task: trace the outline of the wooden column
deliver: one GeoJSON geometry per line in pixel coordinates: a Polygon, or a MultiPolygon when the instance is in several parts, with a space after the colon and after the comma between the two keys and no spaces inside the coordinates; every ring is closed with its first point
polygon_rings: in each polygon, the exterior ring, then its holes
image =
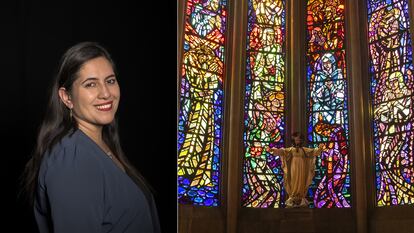
{"type": "Polygon", "coordinates": [[[346,16],[346,38],[346,56],[348,68],[348,85],[349,107],[351,165],[352,187],[352,206],[356,219],[356,232],[361,233],[367,232],[367,214],[366,185],[367,181],[365,172],[366,162],[365,144],[367,144],[364,135],[368,134],[364,126],[364,115],[367,109],[364,106],[364,93],[370,89],[364,86],[364,79],[368,79],[368,75],[363,75],[363,66],[361,66],[362,60],[367,60],[368,56],[366,48],[361,48],[361,41],[366,39],[365,33],[361,29],[361,25],[366,25],[366,20],[360,18],[360,10],[363,10],[358,3],[361,1],[349,0],[345,2],[346,16]]]}
{"type": "Polygon", "coordinates": [[[237,226],[238,222],[238,214],[241,207],[241,201],[242,163],[244,154],[243,147],[244,111],[244,98],[245,72],[246,62],[245,62],[247,19],[247,0],[231,1],[232,22],[229,21],[229,43],[231,50],[228,59],[230,66],[228,76],[229,87],[227,89],[228,106],[226,108],[228,111],[226,123],[228,133],[226,137],[227,143],[227,167],[227,187],[222,187],[227,189],[226,206],[226,225],[227,233],[234,233],[238,232],[237,226]]]}
{"type": "MultiPolygon", "coordinates": [[[[177,13],[177,65],[177,87],[180,87],[181,73],[181,67],[183,55],[184,30],[185,14],[185,6],[186,0],[179,0],[177,6],[178,4],[177,13]]],[[[177,114],[177,116],[179,112],[178,110],[177,114]]]]}
{"type": "Polygon", "coordinates": [[[286,77],[287,81],[287,105],[286,109],[288,109],[287,114],[286,141],[289,145],[290,132],[299,131],[306,135],[307,132],[306,127],[307,123],[306,114],[306,62],[305,58],[306,50],[306,1],[300,0],[293,0],[291,1],[287,1],[287,31],[286,35],[288,39],[286,48],[287,54],[287,68],[288,72],[286,77]]]}

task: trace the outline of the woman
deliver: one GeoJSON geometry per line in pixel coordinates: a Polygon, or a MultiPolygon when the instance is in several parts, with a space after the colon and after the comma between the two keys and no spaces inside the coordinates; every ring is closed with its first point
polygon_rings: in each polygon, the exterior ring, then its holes
{"type": "Polygon", "coordinates": [[[308,203],[306,196],[308,188],[311,183],[314,176],[315,164],[315,156],[321,155],[322,149],[322,144],[318,145],[320,147],[315,149],[303,147],[303,143],[304,139],[303,135],[298,132],[294,132],[292,135],[292,142],[293,146],[288,148],[270,148],[268,149],[271,154],[280,156],[282,163],[282,168],[284,172],[284,186],[289,198],[285,202],[287,208],[298,207],[307,207],[308,203]]]}
{"type": "Polygon", "coordinates": [[[117,125],[115,117],[120,98],[120,91],[115,70],[115,65],[108,52],[95,42],[82,42],[68,49],[61,59],[57,75],[53,85],[45,118],[41,126],[33,156],[26,166],[26,191],[31,197],[31,202],[34,206],[35,218],[41,233],[52,232],[67,233],[135,232],[160,232],[155,204],[149,188],[142,177],[126,158],[121,148],[117,125]]]}

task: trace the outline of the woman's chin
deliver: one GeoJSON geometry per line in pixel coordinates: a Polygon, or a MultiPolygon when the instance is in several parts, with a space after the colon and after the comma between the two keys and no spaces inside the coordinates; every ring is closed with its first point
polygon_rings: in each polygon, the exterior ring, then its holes
{"type": "Polygon", "coordinates": [[[114,118],[115,117],[108,118],[110,117],[106,118],[98,119],[96,123],[99,125],[103,125],[101,126],[107,125],[113,122],[114,118]]]}

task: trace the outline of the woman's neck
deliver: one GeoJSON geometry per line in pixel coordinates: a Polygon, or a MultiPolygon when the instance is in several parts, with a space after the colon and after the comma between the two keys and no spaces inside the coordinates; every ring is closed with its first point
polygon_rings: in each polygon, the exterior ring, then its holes
{"type": "Polygon", "coordinates": [[[102,133],[102,126],[99,126],[87,125],[79,123],[78,126],[79,130],[80,130],[83,132],[99,145],[101,145],[103,144],[102,133]]]}

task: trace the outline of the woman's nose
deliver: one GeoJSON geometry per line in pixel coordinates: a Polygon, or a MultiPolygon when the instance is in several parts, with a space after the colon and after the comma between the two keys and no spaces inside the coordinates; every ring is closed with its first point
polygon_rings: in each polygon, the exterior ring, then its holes
{"type": "Polygon", "coordinates": [[[99,98],[103,98],[104,99],[109,98],[111,94],[110,93],[109,89],[106,85],[102,85],[99,91],[99,98]]]}

